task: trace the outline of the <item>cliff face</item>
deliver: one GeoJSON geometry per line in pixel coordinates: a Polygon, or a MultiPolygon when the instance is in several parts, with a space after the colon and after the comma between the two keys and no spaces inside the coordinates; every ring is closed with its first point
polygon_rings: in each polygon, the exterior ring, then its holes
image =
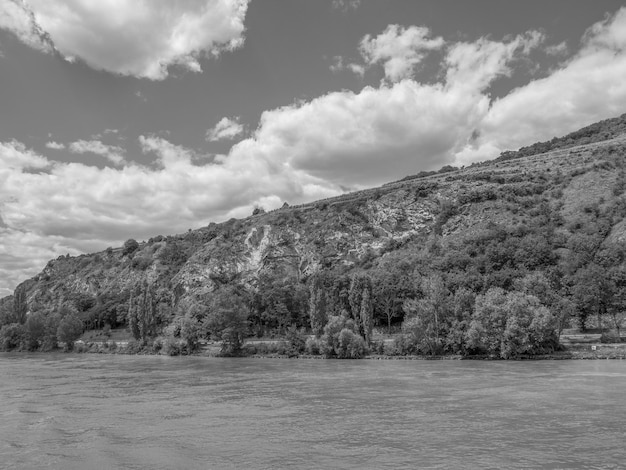
{"type": "MultiPolygon", "coordinates": [[[[399,256],[418,252],[435,239],[443,249],[461,244],[498,225],[514,226],[527,224],[542,214],[557,219],[557,235],[564,240],[558,255],[564,257],[568,239],[576,230],[572,224],[584,224],[594,213],[621,202],[625,185],[623,168],[626,145],[625,116],[560,139],[551,141],[547,153],[532,154],[532,146],[517,154],[509,151],[499,159],[470,167],[406,179],[377,188],[296,207],[290,207],[206,227],[180,235],[154,237],[132,251],[119,248],[77,257],[61,257],[48,263],[41,273],[23,284],[30,306],[53,305],[77,296],[88,297],[126,292],[143,281],[173,293],[172,303],[187,298],[207,296],[220,285],[235,283],[254,288],[260,275],[266,273],[304,280],[317,271],[336,268],[344,272],[371,269],[393,251],[399,256]]],[[[623,240],[626,232],[623,217],[616,212],[604,236],[606,240],[623,240]]],[[[535,151],[545,150],[545,146],[537,145],[535,151]]]]}

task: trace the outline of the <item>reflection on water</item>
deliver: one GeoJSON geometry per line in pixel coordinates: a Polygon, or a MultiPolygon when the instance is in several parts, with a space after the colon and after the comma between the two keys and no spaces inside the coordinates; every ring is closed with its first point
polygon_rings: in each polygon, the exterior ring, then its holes
{"type": "Polygon", "coordinates": [[[262,468],[623,468],[626,455],[626,361],[553,361],[525,362],[419,361],[343,361],[188,358],[80,355],[0,354],[0,468],[117,468],[146,469],[196,468],[262,468]]]}

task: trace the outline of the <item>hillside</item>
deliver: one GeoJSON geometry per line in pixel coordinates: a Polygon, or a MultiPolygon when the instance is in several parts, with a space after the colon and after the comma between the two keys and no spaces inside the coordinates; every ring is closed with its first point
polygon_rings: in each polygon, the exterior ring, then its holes
{"type": "MultiPolygon", "coordinates": [[[[583,295],[579,286],[587,286],[596,272],[613,273],[608,281],[619,292],[626,240],[625,156],[626,146],[626,114],[582,129],[565,137],[503,154],[500,158],[461,169],[450,168],[342,196],[203,227],[184,234],[156,237],[138,244],[127,242],[124,247],[76,257],[61,257],[48,263],[40,274],[18,286],[15,294],[24,297],[29,312],[41,312],[44,318],[73,312],[89,328],[130,326],[140,339],[162,334],[168,326],[175,337],[181,332],[171,325],[190,315],[204,337],[217,330],[206,317],[228,299],[241,299],[252,334],[284,333],[290,325],[316,329],[315,315],[323,309],[322,324],[332,315],[351,317],[367,338],[367,322],[354,313],[366,292],[371,305],[373,325],[398,328],[405,317],[424,310],[424,302],[440,297],[449,308],[450,321],[471,323],[476,295],[482,299],[495,288],[532,295],[558,319],[559,329],[570,322],[585,327],[589,321],[615,321],[617,294],[609,301],[592,292],[583,295]],[[140,300],[151,304],[148,324],[141,325],[132,313],[140,300]],[[472,297],[464,311],[461,296],[472,297]],[[355,282],[365,286],[355,295],[355,282]],[[323,301],[315,297],[323,290],[323,301]]],[[[2,310],[5,325],[9,320],[14,299],[4,298],[2,310]]],[[[426,328],[423,316],[417,330],[426,328]]]]}

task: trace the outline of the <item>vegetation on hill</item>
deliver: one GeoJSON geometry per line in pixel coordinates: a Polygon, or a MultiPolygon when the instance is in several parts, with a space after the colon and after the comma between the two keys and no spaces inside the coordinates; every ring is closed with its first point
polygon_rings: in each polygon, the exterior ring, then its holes
{"type": "Polygon", "coordinates": [[[563,327],[606,327],[605,340],[618,339],[626,310],[626,115],[587,127],[563,138],[505,153],[498,159],[462,169],[447,168],[364,191],[299,206],[287,206],[269,213],[259,209],[249,218],[214,224],[180,235],[154,237],[145,242],[129,240],[120,248],[74,258],[63,256],[49,262],[40,274],[18,286],[13,296],[0,300],[0,349],[52,349],[61,340],[69,350],[84,328],[127,328],[135,339],[137,348],[177,355],[194,352],[206,338],[222,342],[224,355],[242,354],[246,337],[284,337],[286,354],[317,354],[341,358],[361,357],[365,353],[486,355],[507,358],[554,352],[563,327]],[[395,332],[395,342],[381,343],[375,333],[395,332]]]}

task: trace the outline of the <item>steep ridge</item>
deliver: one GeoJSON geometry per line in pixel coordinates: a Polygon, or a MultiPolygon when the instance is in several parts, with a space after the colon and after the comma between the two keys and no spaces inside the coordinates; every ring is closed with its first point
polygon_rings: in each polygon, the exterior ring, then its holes
{"type": "MultiPolygon", "coordinates": [[[[424,276],[438,271],[451,289],[470,287],[476,294],[494,286],[507,288],[525,273],[539,270],[557,280],[560,287],[583,266],[572,260],[582,236],[597,244],[594,253],[608,244],[626,240],[625,200],[626,115],[596,124],[565,137],[504,154],[500,158],[461,169],[447,168],[442,172],[413,177],[374,188],[298,206],[289,207],[208,226],[183,234],[155,237],[138,244],[75,257],[62,256],[49,262],[39,275],[21,284],[17,290],[25,292],[29,311],[48,310],[70,302],[89,326],[124,325],[127,305],[135,290],[146,284],[157,293],[158,302],[174,313],[177,305],[208,302],[214,292],[228,286],[239,286],[254,294],[265,279],[290,280],[307,288],[314,273],[326,272],[347,277],[357,272],[380,276],[381,270],[394,274],[397,267],[424,276]],[[495,239],[503,246],[510,242],[514,253],[493,254],[495,239]]],[[[376,305],[375,318],[383,324],[383,307],[376,305]]],[[[396,306],[394,323],[402,320],[401,306],[396,306]]],[[[164,325],[175,315],[169,312],[164,325]]]]}

